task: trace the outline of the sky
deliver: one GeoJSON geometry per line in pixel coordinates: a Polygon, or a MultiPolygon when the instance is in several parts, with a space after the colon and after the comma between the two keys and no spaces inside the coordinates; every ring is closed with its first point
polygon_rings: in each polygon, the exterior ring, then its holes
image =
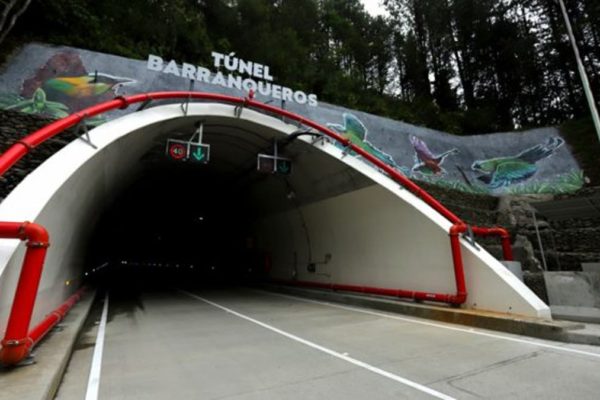
{"type": "Polygon", "coordinates": [[[381,4],[382,0],[360,0],[363,5],[364,5],[367,12],[374,16],[383,14],[387,15],[387,13],[384,8],[381,4]]]}

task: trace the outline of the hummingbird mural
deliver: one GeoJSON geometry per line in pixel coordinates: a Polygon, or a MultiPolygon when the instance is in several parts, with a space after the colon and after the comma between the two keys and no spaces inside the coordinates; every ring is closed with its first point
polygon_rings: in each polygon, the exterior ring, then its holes
{"type": "Polygon", "coordinates": [[[434,175],[438,176],[443,175],[447,172],[441,166],[444,161],[449,155],[458,153],[458,149],[454,148],[437,155],[434,154],[423,140],[415,136],[411,136],[410,141],[415,151],[415,164],[412,169],[413,172],[418,172],[424,175],[434,175]]]}
{"type": "MultiPolygon", "coordinates": [[[[368,152],[382,161],[395,168],[401,170],[401,169],[390,155],[380,150],[374,146],[367,140],[368,132],[367,128],[364,125],[356,116],[350,113],[343,113],[344,125],[332,123],[327,123],[327,126],[345,138],[349,139],[353,144],[368,152]]],[[[336,144],[336,146],[343,148],[341,144],[336,144]]],[[[351,151],[349,154],[356,155],[356,153],[351,151]]]]}
{"type": "MultiPolygon", "coordinates": [[[[18,94],[0,94],[0,107],[19,110],[23,112],[40,114],[56,118],[60,118],[87,107],[112,98],[118,93],[118,89],[122,86],[137,83],[133,79],[121,77],[99,72],[88,73],[78,53],[70,50],[54,54],[29,77],[25,79],[18,94]]],[[[95,125],[102,123],[106,118],[99,116],[86,122],[95,125]]]]}
{"type": "Polygon", "coordinates": [[[533,176],[538,170],[536,163],[551,156],[560,147],[564,144],[564,139],[557,137],[553,137],[548,139],[545,144],[539,144],[525,150],[515,156],[501,157],[484,160],[476,160],[471,166],[471,170],[482,173],[478,179],[488,185],[491,189],[495,189],[521,182],[533,176]]]}
{"type": "Polygon", "coordinates": [[[42,89],[46,92],[48,96],[59,99],[63,97],[76,98],[84,98],[102,95],[123,85],[135,83],[132,79],[113,76],[108,74],[96,72],[81,76],[71,76],[57,77],[46,80],[42,85],[42,89]]]}

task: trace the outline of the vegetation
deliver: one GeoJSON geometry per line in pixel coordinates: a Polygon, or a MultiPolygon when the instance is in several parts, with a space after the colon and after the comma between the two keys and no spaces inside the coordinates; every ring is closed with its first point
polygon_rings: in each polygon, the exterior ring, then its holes
{"type": "Polygon", "coordinates": [[[600,182],[600,143],[592,122],[590,117],[581,119],[569,121],[563,124],[560,128],[562,134],[571,148],[572,152],[577,159],[584,170],[587,178],[592,184],[598,186],[600,182]]]}
{"type": "MultiPolygon", "coordinates": [[[[151,53],[178,60],[210,65],[212,49],[223,53],[234,51],[241,57],[270,65],[278,83],[318,94],[321,100],[457,134],[472,134],[560,124],[564,121],[584,116],[588,113],[558,4],[555,0],[383,0],[391,14],[388,18],[370,16],[358,0],[130,0],[125,2],[113,0],[34,0],[15,26],[2,52],[9,52],[10,46],[33,40],[73,46],[142,59],[151,53]]],[[[600,3],[595,0],[566,0],[595,93],[600,93],[600,3]]]]}

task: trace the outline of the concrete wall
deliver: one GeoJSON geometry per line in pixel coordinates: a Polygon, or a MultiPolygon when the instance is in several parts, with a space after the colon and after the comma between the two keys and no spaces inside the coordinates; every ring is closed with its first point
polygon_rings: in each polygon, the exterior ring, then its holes
{"type": "MultiPolygon", "coordinates": [[[[300,265],[308,262],[305,224],[314,247],[311,252],[314,262],[328,253],[333,255],[327,276],[321,275],[319,279],[330,279],[340,283],[357,283],[377,286],[450,292],[455,291],[447,231],[451,225],[433,210],[388,178],[356,158],[342,156],[342,151],[330,143],[323,143],[316,148],[372,180],[376,185],[303,205],[301,211],[305,221],[295,209],[268,215],[262,219],[260,237],[261,245],[275,256],[274,274],[281,277],[290,276],[290,257],[297,252],[300,265]]],[[[178,104],[148,109],[104,124],[90,132],[91,139],[98,147],[97,151],[81,141],[74,141],[53,156],[27,177],[0,205],[0,220],[13,221],[31,220],[43,224],[50,232],[52,245],[49,251],[34,317],[34,323],[60,303],[77,284],[81,276],[82,250],[95,219],[105,203],[134,176],[140,158],[151,146],[154,139],[180,125],[184,119],[178,104]]],[[[498,262],[483,250],[477,251],[464,242],[463,247],[469,293],[468,307],[549,318],[548,308],[498,262]]],[[[274,130],[287,134],[296,131],[297,127],[249,110],[244,111],[241,120],[233,118],[233,107],[215,104],[195,104],[190,106],[187,123],[191,125],[193,118],[211,116],[246,124],[249,130],[274,130]]],[[[0,332],[3,330],[23,255],[23,245],[13,240],[0,240],[0,332]]],[[[299,268],[300,278],[313,278],[299,268]]]]}
{"type": "MultiPolygon", "coordinates": [[[[450,293],[456,292],[448,233],[451,224],[421,201],[389,179],[370,168],[361,168],[363,164],[351,157],[342,160],[352,167],[359,169],[378,184],[307,205],[297,209],[268,216],[259,223],[259,246],[272,252],[273,266],[272,276],[279,279],[291,279],[294,275],[296,279],[329,283],[367,285],[378,287],[450,293]],[[307,270],[307,264],[316,262],[316,270],[313,274],[307,270]],[[328,254],[332,257],[328,263],[324,263],[328,254]]],[[[467,308],[550,318],[549,309],[518,279],[481,247],[477,249],[463,241],[462,247],[468,293],[467,308]]],[[[342,157],[337,148],[321,149],[337,157],[342,157]]]]}
{"type": "MultiPolygon", "coordinates": [[[[472,136],[457,136],[321,102],[316,108],[287,101],[285,107],[310,119],[329,126],[343,135],[351,137],[365,149],[414,179],[469,192],[494,194],[561,193],[575,191],[583,185],[583,174],[557,129],[552,127],[519,132],[510,132],[472,136]],[[428,157],[433,160],[429,167],[422,162],[428,157]]],[[[135,60],[73,48],[31,44],[26,46],[9,61],[0,75],[0,107],[37,113],[57,117],[65,116],[61,104],[69,112],[74,112],[92,104],[120,95],[163,90],[189,90],[189,80],[176,75],[148,70],[145,60],[135,60]],[[97,72],[111,76],[115,84],[109,90],[87,97],[76,91],[77,95],[70,95],[68,90],[59,90],[52,82],[52,78],[85,76],[97,72]],[[30,106],[36,94],[45,93],[47,102],[36,102],[38,108],[30,106]]],[[[197,81],[193,90],[221,93],[237,96],[246,96],[240,90],[197,81]]],[[[258,99],[280,105],[280,100],[258,95],[258,99]]],[[[128,111],[114,111],[107,118],[119,116],[128,111]]],[[[102,123],[106,117],[92,119],[94,123],[102,123]]]]}

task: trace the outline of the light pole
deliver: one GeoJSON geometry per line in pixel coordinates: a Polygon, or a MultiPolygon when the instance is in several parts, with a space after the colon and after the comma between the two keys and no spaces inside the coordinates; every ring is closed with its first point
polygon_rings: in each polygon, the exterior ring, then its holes
{"type": "Polygon", "coordinates": [[[583,64],[572,28],[565,4],[563,0],[558,0],[561,8],[567,30],[574,53],[583,87],[589,106],[594,124],[599,139],[600,141],[600,119],[593,94],[591,90],[589,80],[583,64]]]}

